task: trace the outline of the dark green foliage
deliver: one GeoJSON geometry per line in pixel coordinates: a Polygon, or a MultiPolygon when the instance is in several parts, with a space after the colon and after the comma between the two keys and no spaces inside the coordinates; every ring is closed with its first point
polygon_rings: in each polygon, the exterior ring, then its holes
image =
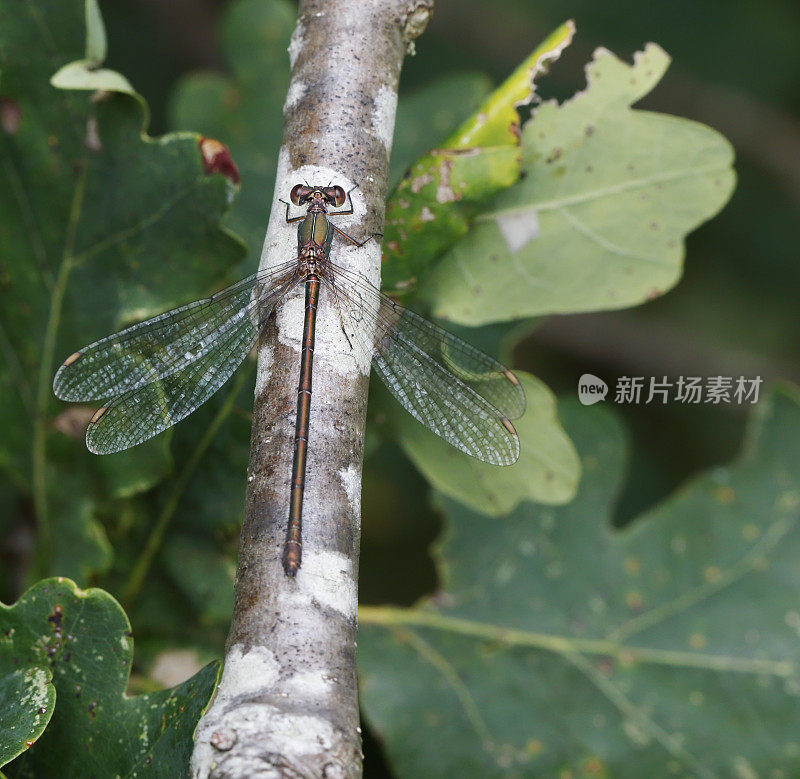
{"type": "Polygon", "coordinates": [[[442,591],[413,609],[366,608],[361,613],[360,657],[362,699],[369,720],[383,739],[398,776],[457,775],[461,777],[591,775],[615,777],[767,775],[779,765],[788,777],[800,771],[795,723],[798,715],[800,544],[800,479],[795,465],[800,455],[800,400],[793,390],[778,392],[764,402],[754,419],[745,453],[732,466],[715,468],[623,531],[613,531],[610,520],[629,452],[619,423],[606,410],[569,404],[561,412],[581,454],[584,476],[576,499],[565,507],[552,508],[526,503],[500,519],[483,516],[450,500],[438,500],[450,528],[437,550],[442,591]]]}
{"type": "MultiPolygon", "coordinates": [[[[29,705],[19,707],[24,715],[33,706],[45,722],[50,715],[55,697],[55,708],[44,736],[6,770],[9,777],[82,776],[133,776],[187,777],[193,730],[216,685],[218,666],[213,662],[187,682],[172,689],[130,697],[125,694],[133,656],[133,643],[130,625],[121,607],[110,595],[99,589],[80,590],[71,580],[58,578],[41,581],[10,607],[0,606],[0,678],[7,679],[12,669],[31,669],[27,676],[52,677],[52,684],[42,692],[27,692],[18,700],[29,705]]],[[[0,721],[0,744],[15,738],[20,724],[0,721]]]]}

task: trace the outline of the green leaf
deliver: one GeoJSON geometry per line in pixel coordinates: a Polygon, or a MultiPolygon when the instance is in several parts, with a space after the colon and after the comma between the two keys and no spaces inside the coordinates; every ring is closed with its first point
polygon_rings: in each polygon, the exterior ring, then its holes
{"type": "Polygon", "coordinates": [[[718,132],[689,120],[630,108],[656,85],[670,61],[662,49],[651,43],[628,65],[601,48],[587,68],[587,89],[560,105],[553,100],[540,105],[522,131],[523,179],[498,196],[490,208],[481,213],[469,235],[445,255],[426,280],[422,294],[437,316],[472,325],[544,314],[623,308],[654,298],[671,288],[680,277],[686,234],[722,209],[734,188],[733,148],[718,132]]]}
{"type": "Polygon", "coordinates": [[[99,458],[97,468],[104,478],[103,490],[109,497],[124,499],[147,491],[162,481],[171,468],[172,462],[169,444],[171,436],[164,436],[145,442],[119,457],[112,456],[99,458]]]}
{"type": "Polygon", "coordinates": [[[447,142],[446,147],[466,149],[475,146],[486,147],[518,143],[519,127],[519,115],[516,108],[529,104],[535,97],[535,81],[537,77],[546,73],[550,65],[559,58],[565,49],[571,44],[575,31],[575,23],[570,20],[557,27],[515,70],[508,79],[485,100],[479,111],[468,118],[447,142]]]}
{"type": "Polygon", "coordinates": [[[57,542],[54,546],[50,566],[64,575],[83,581],[89,580],[94,574],[107,572],[113,557],[112,547],[102,526],[96,519],[96,503],[90,496],[90,489],[83,480],[77,481],[56,471],[53,478],[65,492],[60,495],[54,490],[50,492],[52,508],[51,519],[57,535],[57,542]]]}
{"type": "Polygon", "coordinates": [[[97,0],[85,0],[86,34],[86,59],[96,64],[101,64],[105,60],[107,52],[107,41],[104,23],[102,17],[97,0]]]}
{"type": "Polygon", "coordinates": [[[760,402],[743,457],[731,465],[710,470],[621,532],[610,527],[613,504],[625,465],[626,449],[620,426],[607,410],[570,404],[562,413],[582,455],[584,474],[576,500],[560,509],[525,504],[501,520],[485,517],[443,498],[449,529],[437,553],[443,590],[415,609],[361,608],[359,650],[362,699],[368,719],[382,739],[396,776],[689,776],[710,777],[798,775],[800,766],[796,724],[800,711],[800,612],[796,593],[800,587],[800,405],[796,391],[783,390],[760,402]]]}
{"type": "Polygon", "coordinates": [[[392,293],[406,292],[414,288],[434,257],[445,247],[467,233],[474,208],[470,207],[512,184],[518,178],[521,155],[517,146],[505,145],[471,150],[435,150],[413,165],[387,202],[384,245],[387,262],[382,265],[382,281],[384,289],[392,293]]]}
{"type": "Polygon", "coordinates": [[[180,591],[189,599],[203,624],[219,623],[227,626],[230,619],[233,600],[233,586],[236,567],[234,562],[228,559],[207,540],[199,539],[183,534],[173,534],[165,544],[162,559],[166,570],[180,591]]]}
{"type": "Polygon", "coordinates": [[[409,94],[403,94],[399,96],[390,163],[390,190],[395,187],[403,174],[415,160],[426,154],[431,147],[452,134],[467,113],[477,110],[486,96],[491,90],[491,83],[486,75],[466,73],[452,73],[438,78],[409,94]]]}
{"type": "Polygon", "coordinates": [[[522,159],[519,144],[519,116],[515,106],[529,101],[533,94],[533,79],[570,44],[575,26],[569,21],[552,33],[474,113],[437,148],[429,152],[413,165],[387,201],[382,277],[385,288],[398,293],[414,288],[433,260],[446,248],[466,234],[479,205],[491,195],[510,186],[518,178],[522,159]]]}
{"type": "Polygon", "coordinates": [[[213,663],[176,688],[128,698],[125,693],[133,654],[130,626],[124,612],[112,597],[100,589],[81,590],[67,579],[49,579],[35,585],[12,606],[0,606],[0,663],[5,667],[34,668],[51,675],[56,692],[55,712],[42,738],[6,770],[9,777],[134,776],[149,769],[161,776],[187,776],[194,728],[215,687],[218,669],[213,663]]]}
{"type": "Polygon", "coordinates": [[[4,765],[30,747],[41,735],[50,720],[55,703],[56,689],[51,683],[52,676],[48,669],[33,666],[23,669],[15,668],[0,654],[0,698],[3,702],[0,712],[0,766],[4,765]]]}
{"type": "Polygon", "coordinates": [[[199,136],[185,133],[155,139],[143,134],[147,106],[123,85],[111,83],[97,60],[79,62],[86,52],[95,59],[103,52],[102,21],[93,2],[45,0],[0,0],[0,98],[5,118],[0,135],[0,168],[7,186],[0,188],[0,232],[4,238],[0,271],[0,389],[0,425],[13,433],[0,439],[0,465],[20,488],[33,493],[40,533],[42,568],[50,571],[54,552],[69,563],[58,572],[84,576],[107,565],[108,544],[96,519],[96,507],[109,497],[129,496],[162,480],[171,465],[162,443],[104,462],[87,454],[81,438],[92,409],[56,403],[50,384],[59,362],[79,348],[127,324],[200,297],[222,285],[244,252],[240,242],[218,226],[237,189],[229,179],[204,169],[199,136]],[[80,502],[63,493],[73,474],[79,475],[80,502]],[[56,82],[70,86],[69,92],[52,88],[49,77],[61,66],[56,82]],[[105,90],[88,94],[75,88],[105,90]]]}
{"type": "Polygon", "coordinates": [[[524,417],[514,421],[520,440],[520,458],[515,465],[503,467],[493,466],[465,456],[429,431],[394,404],[396,425],[400,435],[400,442],[406,453],[433,487],[476,511],[492,516],[505,515],[523,500],[530,500],[550,504],[564,503],[572,499],[576,491],[580,472],[580,463],[576,452],[560,425],[556,416],[555,398],[543,383],[531,375],[517,372],[526,393],[527,407],[524,417]]]}
{"type": "Polygon", "coordinates": [[[85,90],[102,90],[136,95],[135,91],[127,79],[117,72],[107,69],[97,68],[91,60],[80,60],[66,64],[54,74],[50,81],[53,87],[64,89],[85,90]]]}
{"type": "Polygon", "coordinates": [[[232,71],[231,77],[211,72],[192,74],[181,81],[171,101],[171,127],[196,130],[219,139],[228,145],[242,175],[241,192],[225,223],[246,241],[249,251],[247,274],[251,272],[261,252],[273,193],[277,154],[280,147],[283,120],[282,107],[289,83],[289,62],[286,52],[297,17],[296,7],[285,0],[238,0],[228,6],[222,25],[221,55],[232,71]]]}

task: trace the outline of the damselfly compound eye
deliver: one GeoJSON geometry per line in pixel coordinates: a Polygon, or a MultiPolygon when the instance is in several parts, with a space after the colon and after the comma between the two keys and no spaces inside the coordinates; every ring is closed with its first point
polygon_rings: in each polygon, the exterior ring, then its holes
{"type": "Polygon", "coordinates": [[[324,188],[324,193],[327,199],[331,202],[338,208],[342,206],[345,202],[346,194],[342,187],[338,186],[328,187],[324,188]]]}
{"type": "Polygon", "coordinates": [[[311,192],[313,191],[311,187],[301,184],[297,184],[292,189],[290,195],[290,200],[294,205],[299,206],[305,202],[311,192]]]}

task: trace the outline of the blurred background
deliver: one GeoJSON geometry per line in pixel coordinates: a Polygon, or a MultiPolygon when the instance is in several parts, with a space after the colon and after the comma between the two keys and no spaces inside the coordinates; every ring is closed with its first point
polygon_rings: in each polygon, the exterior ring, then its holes
{"type": "MultiPolygon", "coordinates": [[[[722,213],[688,237],[684,276],[675,289],[653,303],[618,312],[552,317],[540,323],[514,350],[514,366],[537,375],[559,394],[575,397],[579,375],[592,372],[613,387],[619,376],[758,376],[768,383],[779,378],[800,381],[800,244],[800,5],[794,0],[737,0],[724,4],[707,0],[683,0],[646,4],[629,0],[555,2],[551,0],[436,0],[434,19],[402,71],[402,94],[410,94],[430,81],[431,74],[480,73],[499,84],[557,25],[572,17],[578,26],[575,40],[539,87],[540,96],[564,99],[585,85],[583,66],[601,44],[627,61],[650,40],[662,46],[674,60],[664,79],[638,107],[692,118],[720,131],[736,146],[738,187],[722,213]]],[[[201,127],[174,126],[169,102],[181,78],[197,70],[226,70],[220,46],[220,26],[227,0],[107,0],[101,3],[109,38],[108,66],[125,74],[151,106],[150,134],[201,127]]],[[[428,485],[391,441],[377,441],[365,466],[361,595],[363,602],[409,604],[435,589],[436,578],[427,548],[441,530],[440,519],[428,504],[428,485]]],[[[740,449],[748,406],[616,406],[629,428],[633,450],[628,481],[615,520],[622,525],[665,496],[695,471],[734,458],[740,449]]],[[[20,570],[20,527],[32,524],[29,505],[13,496],[2,500],[7,522],[14,530],[1,547],[6,570],[20,570]]],[[[166,636],[155,608],[137,626],[137,654],[145,647],[148,634],[166,636]]],[[[201,641],[210,652],[224,640],[224,619],[218,619],[201,641]]],[[[21,577],[3,576],[0,598],[7,603],[17,596],[21,577]]],[[[238,421],[246,437],[248,404],[252,391],[249,384],[241,391],[238,421]]],[[[234,521],[219,539],[233,558],[237,540],[234,521]]],[[[198,515],[215,511],[212,480],[198,515]]],[[[443,138],[419,139],[420,150],[436,146],[443,138]]],[[[238,457],[246,463],[246,445],[238,437],[238,457]]],[[[263,199],[271,197],[272,180],[264,182],[263,199]]],[[[157,601],[144,593],[142,610],[157,601]]],[[[274,116],[275,134],[280,134],[280,111],[274,116]]],[[[371,774],[381,773],[375,755],[371,774]]],[[[116,530],[134,520],[121,517],[116,530]]],[[[140,501],[130,510],[147,512],[140,501]]],[[[181,458],[179,439],[173,457],[181,458]]]]}

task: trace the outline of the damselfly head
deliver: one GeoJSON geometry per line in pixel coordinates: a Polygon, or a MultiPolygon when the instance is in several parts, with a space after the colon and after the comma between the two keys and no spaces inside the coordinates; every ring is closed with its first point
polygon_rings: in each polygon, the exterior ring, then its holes
{"type": "Polygon", "coordinates": [[[310,201],[314,201],[326,204],[330,204],[338,208],[344,204],[347,195],[341,186],[334,186],[316,187],[305,184],[297,184],[291,189],[290,198],[293,204],[297,206],[301,206],[310,201]]]}

